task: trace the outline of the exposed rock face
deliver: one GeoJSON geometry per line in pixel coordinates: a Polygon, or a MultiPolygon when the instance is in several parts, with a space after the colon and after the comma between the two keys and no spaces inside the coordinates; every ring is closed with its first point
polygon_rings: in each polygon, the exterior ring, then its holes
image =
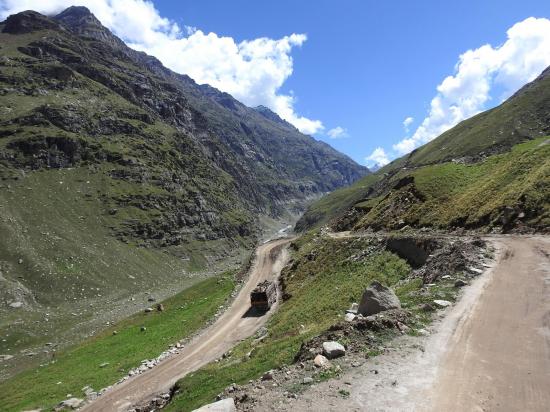
{"type": "Polygon", "coordinates": [[[377,281],[373,281],[369,287],[365,291],[360,302],[358,312],[364,316],[368,316],[376,314],[380,312],[392,309],[398,309],[401,307],[399,299],[391,289],[382,285],[382,284],[377,281]]]}

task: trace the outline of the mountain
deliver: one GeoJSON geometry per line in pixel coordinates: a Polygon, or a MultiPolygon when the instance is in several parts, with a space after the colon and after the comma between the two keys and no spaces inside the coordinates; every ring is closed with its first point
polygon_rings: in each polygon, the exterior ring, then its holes
{"type": "Polygon", "coordinates": [[[338,190],[314,203],[297,223],[298,230],[305,230],[328,223],[337,229],[365,230],[393,230],[408,227],[441,229],[445,230],[459,228],[500,231],[548,231],[550,224],[550,141],[547,137],[550,133],[550,68],[546,68],[539,77],[522,88],[499,106],[464,121],[425,145],[398,159],[349,187],[338,190]]]}
{"type": "MultiPolygon", "coordinates": [[[[301,210],[310,200],[336,188],[351,184],[369,171],[326,144],[303,134],[265,107],[250,108],[221,91],[165,68],[156,58],[131,49],[109,31],[84,7],[71,7],[53,18],[29,10],[9,17],[0,24],[0,112],[0,272],[2,311],[1,329],[7,338],[0,345],[1,354],[4,347],[26,347],[70,327],[89,331],[89,322],[102,322],[121,315],[111,311],[117,301],[119,311],[131,312],[138,309],[124,300],[139,292],[166,296],[195,281],[188,272],[230,266],[240,261],[260,237],[261,221],[282,219],[301,210]]],[[[138,301],[146,305],[145,294],[138,301]]]]}

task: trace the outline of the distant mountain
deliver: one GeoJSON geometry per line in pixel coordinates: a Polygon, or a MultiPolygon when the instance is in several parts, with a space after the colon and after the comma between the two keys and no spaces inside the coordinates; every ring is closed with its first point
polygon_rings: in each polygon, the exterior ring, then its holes
{"type": "Polygon", "coordinates": [[[536,79],[522,88],[501,105],[462,122],[429,143],[360,180],[350,187],[335,191],[312,205],[296,225],[301,230],[329,223],[337,229],[376,229],[395,230],[406,226],[445,229],[462,228],[505,231],[548,231],[550,224],[550,147],[548,136],[550,132],[550,67],[536,79]]]}
{"type": "Polygon", "coordinates": [[[351,183],[367,174],[368,170],[326,144],[307,136],[266,108],[248,108],[228,94],[167,69],[156,58],[131,49],[109,31],[84,7],[71,7],[52,18],[29,10],[9,17],[0,26],[0,276],[8,286],[0,288],[2,301],[24,303],[20,311],[7,310],[6,323],[38,308],[50,307],[49,323],[41,325],[52,332],[56,320],[76,311],[70,307],[80,304],[84,313],[89,313],[87,302],[107,302],[110,298],[122,299],[141,290],[167,290],[189,278],[186,272],[206,269],[213,261],[228,265],[256,243],[263,219],[276,219],[302,209],[311,199],[351,183]]]}

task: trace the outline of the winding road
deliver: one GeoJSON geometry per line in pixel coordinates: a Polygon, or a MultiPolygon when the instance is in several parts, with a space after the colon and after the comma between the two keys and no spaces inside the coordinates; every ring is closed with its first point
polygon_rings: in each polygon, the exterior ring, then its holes
{"type": "Polygon", "coordinates": [[[259,282],[268,279],[276,280],[288,258],[286,247],[293,239],[289,238],[283,238],[264,243],[257,248],[255,259],[247,280],[228,310],[211,325],[198,335],[177,354],[166,359],[153,368],[122,383],[114,386],[94,401],[85,406],[80,410],[89,412],[94,411],[126,411],[134,406],[143,404],[157,395],[168,392],[177,381],[189,373],[218,358],[242,340],[250,336],[264,324],[272,311],[262,316],[245,316],[250,306],[250,293],[259,282]]]}

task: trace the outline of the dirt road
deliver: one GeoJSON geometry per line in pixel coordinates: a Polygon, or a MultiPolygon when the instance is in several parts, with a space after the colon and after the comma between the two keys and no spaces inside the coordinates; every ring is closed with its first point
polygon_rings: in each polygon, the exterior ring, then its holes
{"type": "Polygon", "coordinates": [[[509,238],[501,241],[505,250],[493,276],[475,307],[462,318],[449,343],[449,349],[441,364],[438,377],[432,391],[434,395],[432,410],[459,411],[550,411],[550,240],[540,238],[509,238]]]}
{"type": "Polygon", "coordinates": [[[144,373],[115,386],[93,402],[81,409],[85,411],[125,411],[150,399],[156,394],[168,392],[172,385],[180,378],[221,356],[240,341],[250,336],[261,326],[265,323],[270,312],[264,316],[256,317],[243,317],[250,307],[250,292],[261,280],[277,278],[287,258],[287,253],[285,247],[292,239],[285,238],[272,241],[257,247],[256,258],[247,281],[240,291],[230,308],[212,325],[190,342],[179,354],[169,358],[159,364],[152,369],[144,373]]]}
{"type": "MultiPolygon", "coordinates": [[[[496,237],[488,238],[500,252],[494,266],[467,287],[456,305],[446,310],[442,317],[430,328],[430,336],[421,338],[404,336],[395,340],[384,354],[370,359],[360,367],[352,368],[340,377],[312,386],[295,401],[276,406],[279,411],[450,411],[550,411],[550,237],[496,237]],[[349,396],[342,397],[339,391],[349,392],[349,396]]],[[[267,401],[255,410],[261,411],[274,410],[267,401]]],[[[343,232],[336,237],[351,237],[343,232]]]]}

